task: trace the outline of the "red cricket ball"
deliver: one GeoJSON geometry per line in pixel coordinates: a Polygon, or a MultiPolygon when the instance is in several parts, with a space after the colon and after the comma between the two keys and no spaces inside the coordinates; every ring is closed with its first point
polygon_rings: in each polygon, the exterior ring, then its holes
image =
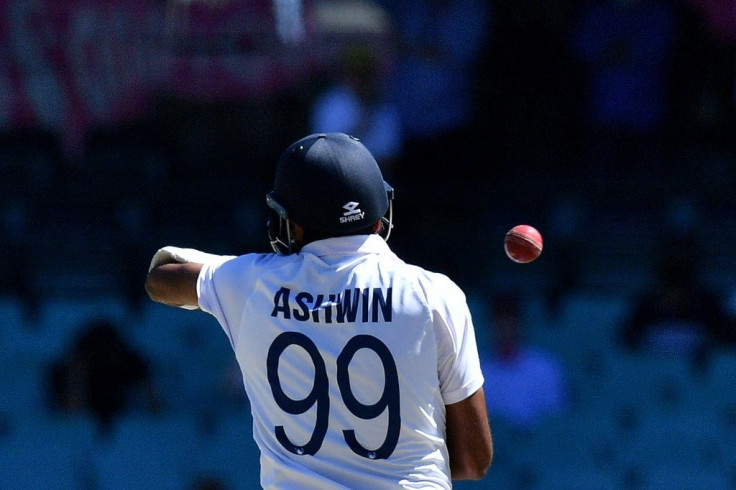
{"type": "Polygon", "coordinates": [[[528,225],[517,225],[507,232],[505,236],[504,247],[506,253],[509,258],[515,262],[525,264],[533,261],[539,257],[543,248],[543,240],[540,232],[533,227],[528,225]]]}

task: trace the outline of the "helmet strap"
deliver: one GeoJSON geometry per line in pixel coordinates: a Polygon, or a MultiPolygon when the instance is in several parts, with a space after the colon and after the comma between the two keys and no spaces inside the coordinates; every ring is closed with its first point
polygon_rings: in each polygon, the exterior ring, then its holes
{"type": "Polygon", "coordinates": [[[289,220],[273,212],[268,222],[268,234],[271,247],[275,253],[282,255],[289,255],[298,252],[299,247],[294,236],[293,225],[289,220]]]}
{"type": "Polygon", "coordinates": [[[393,227],[393,199],[390,195],[389,202],[389,206],[387,212],[385,216],[381,218],[381,223],[382,225],[379,234],[384,240],[384,241],[388,241],[392,231],[393,227]]]}

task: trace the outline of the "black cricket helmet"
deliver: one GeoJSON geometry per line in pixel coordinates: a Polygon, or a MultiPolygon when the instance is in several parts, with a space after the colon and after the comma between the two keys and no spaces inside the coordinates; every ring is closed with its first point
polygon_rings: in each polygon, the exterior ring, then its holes
{"type": "Polygon", "coordinates": [[[295,223],[312,232],[325,236],[349,235],[367,228],[382,219],[382,236],[387,240],[392,228],[392,213],[393,189],[383,179],[379,166],[371,153],[357,138],[341,133],[326,133],[307,136],[291,144],[282,154],[277,164],[273,191],[266,196],[267,203],[272,213],[268,227],[270,244],[276,253],[289,254],[298,251],[298,246],[295,242],[292,227],[295,223]]]}

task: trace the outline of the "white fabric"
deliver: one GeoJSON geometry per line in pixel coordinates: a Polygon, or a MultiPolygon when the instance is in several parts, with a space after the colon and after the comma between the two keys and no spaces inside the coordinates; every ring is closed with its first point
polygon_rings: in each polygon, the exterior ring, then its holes
{"type": "Polygon", "coordinates": [[[462,291],[446,277],[407,264],[396,257],[378,235],[326,239],[308,244],[295,255],[249,254],[218,264],[205,264],[198,278],[199,306],[216,317],[228,336],[241,368],[254,419],[254,437],[261,451],[261,481],[263,488],[451,488],[447,450],[444,439],[445,405],[463,400],[479,389],[483,383],[472,320],[462,291]],[[371,454],[360,456],[348,445],[343,431],[353,430],[359,444],[370,451],[380,448],[389,437],[390,403],[380,404],[384,391],[392,401],[391,374],[383,374],[391,363],[395,363],[400,420],[397,444],[387,459],[371,459],[371,454]],[[274,434],[282,426],[289,443],[305,446],[320,425],[327,427],[322,444],[313,455],[299,455],[287,450],[274,434]],[[312,394],[329,395],[320,401],[308,401],[288,414],[282,405],[306,399],[312,394]],[[280,385],[288,401],[276,402],[272,384],[280,385]],[[376,414],[355,414],[363,405],[379,405],[376,414]],[[316,417],[320,406],[329,423],[320,423],[316,417]],[[348,345],[358,346],[350,359],[348,345]],[[278,340],[291,336],[278,350],[278,340]],[[382,344],[390,354],[379,354],[382,344]],[[317,383],[321,373],[327,377],[317,383]]]}
{"type": "Polygon", "coordinates": [[[190,248],[181,248],[173,246],[167,246],[158,250],[153,257],[149,268],[149,272],[158,265],[175,262],[180,263],[197,263],[202,264],[214,261],[220,260],[223,256],[211,254],[190,248]]]}

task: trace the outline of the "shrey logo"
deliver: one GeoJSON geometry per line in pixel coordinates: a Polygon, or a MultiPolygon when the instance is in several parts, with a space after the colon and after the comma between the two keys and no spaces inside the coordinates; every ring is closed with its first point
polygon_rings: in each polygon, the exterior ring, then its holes
{"type": "Polygon", "coordinates": [[[347,211],[342,215],[347,216],[348,216],[361,213],[360,209],[358,208],[359,204],[358,202],[349,202],[342,206],[347,211]]]}
{"type": "Polygon", "coordinates": [[[363,219],[365,213],[358,208],[359,204],[358,202],[349,202],[341,206],[346,210],[340,218],[340,223],[345,223],[349,222],[356,221],[363,219]]]}

